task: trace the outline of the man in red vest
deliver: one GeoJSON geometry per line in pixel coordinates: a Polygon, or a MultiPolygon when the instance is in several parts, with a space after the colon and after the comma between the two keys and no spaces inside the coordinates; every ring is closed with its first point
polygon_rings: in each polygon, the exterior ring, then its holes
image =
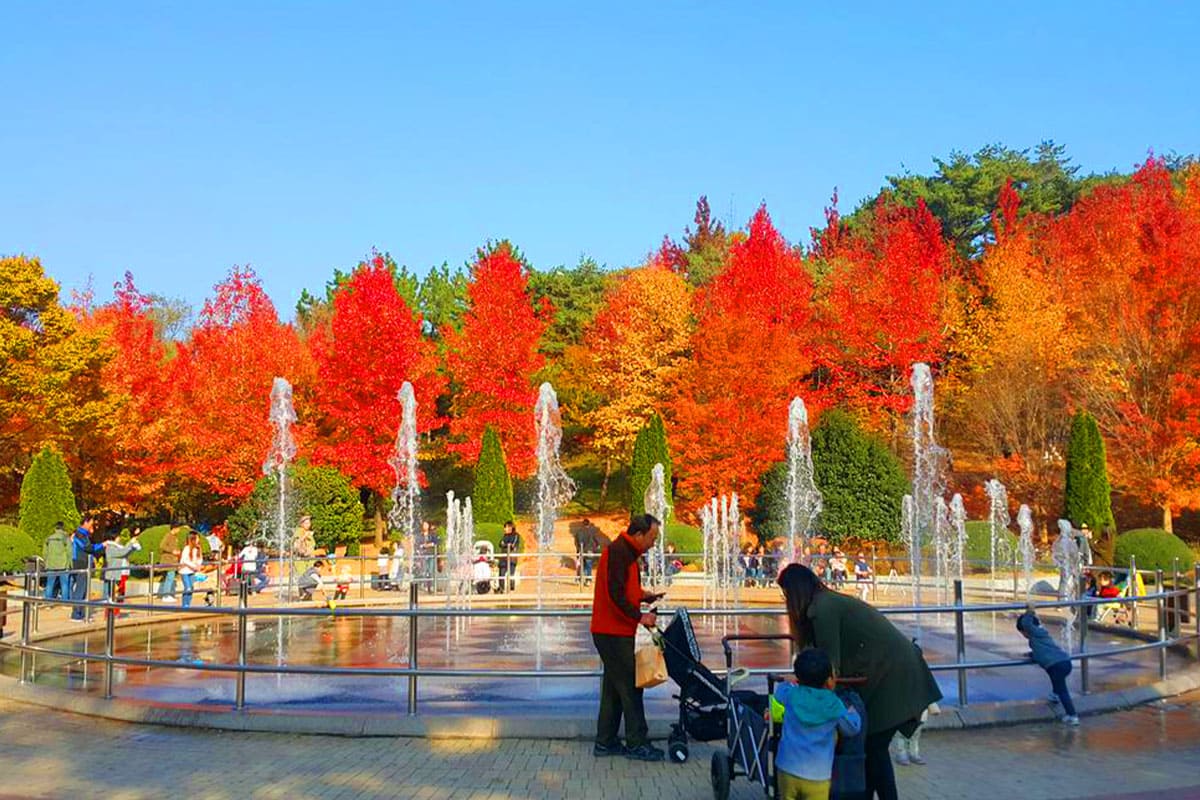
{"type": "Polygon", "coordinates": [[[595,575],[594,601],[590,628],[596,648],[604,667],[596,738],[593,751],[595,756],[623,755],[632,759],[646,761],[663,761],[663,751],[650,745],[643,705],[643,690],[636,687],[635,636],[639,624],[652,628],[656,622],[655,611],[641,612],[641,604],[657,601],[663,595],[642,592],[638,558],[653,545],[659,533],[660,521],[646,513],[632,519],[627,529],[602,551],[595,575]],[[626,742],[623,746],[618,736],[622,715],[625,721],[626,742]]]}

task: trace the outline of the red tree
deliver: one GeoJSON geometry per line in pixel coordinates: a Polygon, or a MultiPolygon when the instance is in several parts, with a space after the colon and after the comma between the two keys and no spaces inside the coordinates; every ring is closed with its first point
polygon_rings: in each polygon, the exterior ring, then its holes
{"type": "Polygon", "coordinates": [[[1173,176],[1162,161],[1151,159],[1124,185],[1099,187],[1053,225],[1047,244],[1056,282],[1067,288],[1085,337],[1081,393],[1104,432],[1117,482],[1162,509],[1164,527],[1170,529],[1173,512],[1200,504],[1200,354],[1200,167],[1173,176]]]}
{"type": "MultiPolygon", "coordinates": [[[[172,385],[183,451],[178,472],[204,489],[234,502],[248,495],[259,475],[273,435],[268,418],[273,377],[286,377],[296,388],[297,414],[304,423],[303,391],[311,382],[311,365],[293,327],[280,322],[273,306],[252,269],[234,269],[227,280],[215,287],[216,295],[205,303],[189,343],[179,345],[172,385]]],[[[297,438],[303,439],[302,427],[297,438]]]]}
{"type": "Polygon", "coordinates": [[[361,264],[333,294],[331,318],[311,332],[309,341],[318,379],[313,400],[318,419],[315,460],[337,467],[357,485],[384,495],[393,484],[393,472],[387,461],[392,451],[401,414],[397,394],[404,381],[412,382],[418,404],[418,430],[425,432],[444,423],[437,413],[436,401],[445,384],[432,344],[423,338],[421,322],[397,291],[394,277],[381,256],[376,256],[370,264],[361,264]]]}
{"type": "Polygon", "coordinates": [[[472,463],[478,458],[484,429],[491,424],[500,435],[511,474],[521,476],[531,474],[535,466],[535,431],[533,413],[536,396],[534,377],[544,364],[544,358],[538,351],[539,340],[547,326],[550,308],[536,312],[527,289],[527,271],[518,259],[511,244],[505,241],[478,253],[468,291],[470,306],[460,332],[448,327],[444,332],[449,370],[455,389],[451,412],[449,449],[472,463]]]}
{"type": "Polygon", "coordinates": [[[678,466],[680,496],[693,507],[714,493],[737,491],[746,506],[756,498],[760,475],[784,456],[788,405],[792,396],[803,391],[814,353],[811,333],[813,284],[799,255],[774,228],[764,206],[752,218],[748,237],[732,245],[727,266],[697,298],[698,325],[692,340],[692,360],[681,377],[669,414],[672,450],[684,454],[678,466]]]}
{"type": "Polygon", "coordinates": [[[905,206],[882,196],[860,230],[844,231],[834,209],[829,212],[827,228],[814,236],[814,255],[826,276],[823,312],[825,323],[820,359],[823,386],[832,400],[857,410],[878,423],[895,422],[909,406],[908,374],[913,362],[938,362],[944,350],[943,312],[953,250],[943,237],[939,223],[921,201],[914,208],[905,206]]]}

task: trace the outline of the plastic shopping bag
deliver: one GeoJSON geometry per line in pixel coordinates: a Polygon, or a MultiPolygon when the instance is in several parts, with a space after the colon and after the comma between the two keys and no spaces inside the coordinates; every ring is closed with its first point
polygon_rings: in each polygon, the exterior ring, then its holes
{"type": "Polygon", "coordinates": [[[635,646],[636,680],[636,686],[643,689],[650,688],[663,683],[669,678],[662,649],[653,635],[643,628],[639,628],[635,646]]]}

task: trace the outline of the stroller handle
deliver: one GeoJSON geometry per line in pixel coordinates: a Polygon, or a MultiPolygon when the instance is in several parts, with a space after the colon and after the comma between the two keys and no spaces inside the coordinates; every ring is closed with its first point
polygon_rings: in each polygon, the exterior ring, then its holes
{"type": "MultiPolygon", "coordinates": [[[[732,670],[733,654],[731,643],[739,641],[792,641],[791,636],[782,634],[745,634],[743,635],[732,635],[724,636],[721,641],[725,656],[727,670],[732,670]]],[[[837,676],[836,681],[838,685],[847,686],[860,686],[866,684],[867,676],[837,676]]]]}

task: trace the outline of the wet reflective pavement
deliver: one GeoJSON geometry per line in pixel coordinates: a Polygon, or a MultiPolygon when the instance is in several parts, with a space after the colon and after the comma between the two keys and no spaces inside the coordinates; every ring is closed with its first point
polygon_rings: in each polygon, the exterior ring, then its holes
{"type": "MultiPolygon", "coordinates": [[[[532,800],[546,798],[711,798],[708,781],[709,746],[694,746],[692,760],[686,765],[638,764],[619,759],[593,759],[588,742],[372,739],[221,732],[136,725],[88,718],[0,700],[0,798],[112,798],[126,800],[172,797],[218,800],[284,798],[291,800],[381,800],[385,798],[532,800]]],[[[1200,799],[1200,698],[1199,694],[1174,702],[1084,719],[1081,729],[1068,729],[1057,724],[928,733],[922,744],[927,766],[898,768],[900,795],[905,798],[1092,798],[1122,800],[1162,797],[1178,800],[1200,799]]],[[[762,798],[756,787],[734,781],[734,799],[762,798]]]]}
{"type": "MultiPolygon", "coordinates": [[[[599,667],[584,618],[546,620],[540,628],[533,617],[496,617],[423,620],[419,629],[419,663],[423,668],[492,669],[499,675],[479,678],[422,678],[419,683],[421,710],[428,713],[514,714],[534,706],[538,715],[586,716],[594,711],[599,683],[594,678],[509,678],[505,670],[591,670],[599,667]]],[[[195,665],[237,662],[236,624],[224,617],[165,622],[117,629],[114,651],[121,656],[175,662],[177,669],[118,665],[114,671],[118,699],[227,708],[234,698],[233,674],[196,670],[195,665]]],[[[408,666],[409,621],[398,618],[254,617],[249,621],[248,663],[367,667],[408,666]]],[[[350,713],[392,711],[405,701],[408,679],[369,676],[251,675],[246,679],[249,706],[350,713]]],[[[82,656],[103,651],[103,630],[94,630],[45,641],[43,645],[80,654],[76,657],[34,656],[33,669],[37,684],[90,692],[100,690],[102,665],[82,656]]],[[[970,703],[1043,698],[1049,682],[1038,667],[1026,666],[970,671],[968,699],[970,703]]],[[[708,667],[724,667],[720,637],[733,633],[778,634],[786,627],[781,616],[768,615],[736,618],[695,618],[696,633],[708,667]]],[[[1157,653],[1149,651],[1091,660],[1091,691],[1119,689],[1157,679],[1157,653]]],[[[982,618],[968,631],[967,660],[1019,659],[1028,647],[1004,616],[992,623],[982,618]]],[[[954,662],[953,631],[948,614],[941,624],[927,616],[919,632],[912,619],[897,615],[890,619],[911,635],[920,635],[926,658],[934,665],[954,662]]],[[[786,669],[788,654],[785,642],[740,644],[736,665],[786,669]]],[[[674,716],[673,685],[669,683],[647,692],[648,713],[658,716],[674,716]]],[[[1094,632],[1088,641],[1092,650],[1123,646],[1130,640],[1094,632]]],[[[957,697],[954,671],[936,673],[947,698],[957,697]]],[[[0,672],[16,677],[19,658],[8,651],[0,659],[0,672]]],[[[1188,668],[1184,658],[1170,653],[1170,671],[1188,668]]],[[[1079,670],[1071,677],[1078,692],[1079,670]]]]}

